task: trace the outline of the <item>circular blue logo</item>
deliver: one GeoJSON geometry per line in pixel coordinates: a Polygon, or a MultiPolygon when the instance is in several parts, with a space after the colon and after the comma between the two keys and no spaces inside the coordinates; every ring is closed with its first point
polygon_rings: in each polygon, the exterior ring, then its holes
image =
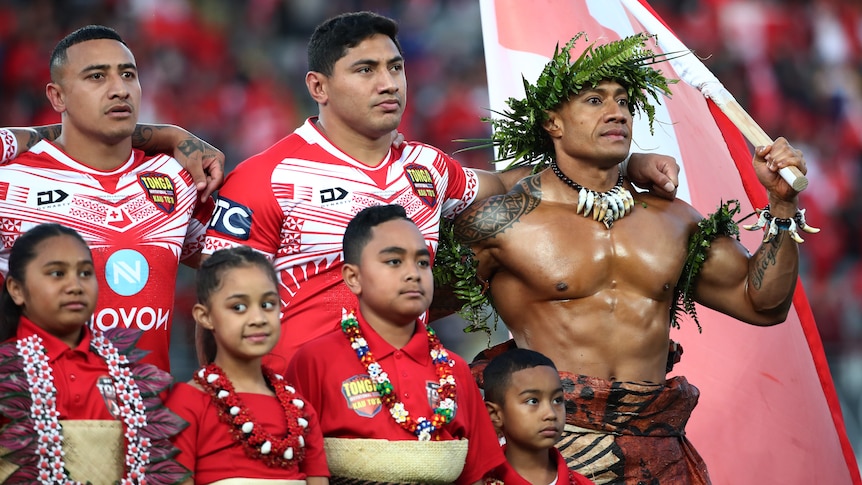
{"type": "Polygon", "coordinates": [[[122,296],[129,296],[134,295],[141,291],[145,286],[148,280],[149,274],[149,266],[145,257],[137,251],[129,249],[125,249],[116,252],[108,258],[105,268],[105,275],[108,286],[116,293],[122,296]]]}

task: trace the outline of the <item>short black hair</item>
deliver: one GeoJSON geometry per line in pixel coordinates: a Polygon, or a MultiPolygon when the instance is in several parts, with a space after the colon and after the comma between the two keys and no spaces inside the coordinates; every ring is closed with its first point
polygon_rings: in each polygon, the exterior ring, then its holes
{"type": "Polygon", "coordinates": [[[49,66],[52,82],[57,82],[57,70],[63,66],[68,59],[67,54],[68,48],[77,44],[88,41],[104,39],[115,40],[125,45],[127,45],[118,33],[112,28],[100,25],[88,25],[74,31],[65,37],[57,44],[52,52],[50,59],[49,66]]]}
{"type": "Polygon", "coordinates": [[[511,375],[516,372],[541,366],[547,366],[553,368],[556,372],[556,367],[551,359],[540,353],[532,350],[520,348],[514,348],[494,357],[485,368],[483,372],[485,401],[503,405],[505,393],[511,382],[511,375]]]}
{"type": "Polygon", "coordinates": [[[388,36],[394,43],[399,53],[403,55],[403,51],[397,39],[398,25],[396,21],[369,11],[346,13],[330,18],[317,26],[310,39],[307,47],[308,67],[309,71],[319,72],[327,76],[332,75],[335,63],[346,54],[347,50],[358,45],[366,39],[376,34],[382,34],[388,36]]]}
{"type": "Polygon", "coordinates": [[[344,262],[348,264],[358,264],[361,259],[361,252],[371,239],[372,228],[391,220],[402,219],[414,222],[406,214],[405,210],[401,205],[394,204],[390,205],[379,205],[366,208],[359,212],[349,223],[344,233],[343,240],[344,262]]]}

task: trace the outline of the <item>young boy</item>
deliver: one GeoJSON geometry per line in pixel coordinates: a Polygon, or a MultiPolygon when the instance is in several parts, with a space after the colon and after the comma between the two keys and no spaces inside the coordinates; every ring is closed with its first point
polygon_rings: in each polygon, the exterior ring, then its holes
{"type": "Polygon", "coordinates": [[[504,452],[508,462],[496,469],[485,483],[492,484],[506,483],[506,485],[589,484],[593,482],[576,472],[569,470],[564,459],[554,446],[561,436],[565,422],[565,411],[562,384],[554,363],[541,353],[526,349],[517,348],[503,353],[493,359],[484,370],[484,386],[486,406],[494,426],[506,441],[504,452]]]}
{"type": "Polygon", "coordinates": [[[489,472],[506,462],[478,389],[464,360],[443,348],[433,331],[418,320],[430,306],[433,294],[432,258],[421,232],[400,205],[373,206],[360,211],[347,226],[343,240],[344,251],[343,280],[359,301],[359,311],[345,309],[340,329],[303,344],[291,361],[286,377],[318,412],[333,483],[348,483],[352,480],[397,483],[480,483],[489,472]]]}

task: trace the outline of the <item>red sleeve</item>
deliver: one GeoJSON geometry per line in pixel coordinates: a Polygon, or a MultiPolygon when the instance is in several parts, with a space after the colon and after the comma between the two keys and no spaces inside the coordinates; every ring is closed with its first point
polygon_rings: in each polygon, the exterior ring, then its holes
{"type": "MultiPolygon", "coordinates": [[[[300,470],[309,477],[330,477],[324,449],[324,443],[323,436],[318,417],[314,408],[305,398],[303,394],[299,393],[298,394],[305,404],[303,410],[308,421],[307,432],[305,438],[305,456],[300,466],[300,470]]],[[[287,380],[291,384],[293,381],[287,380]]]]}
{"type": "Polygon", "coordinates": [[[482,479],[491,471],[507,461],[503,453],[480,392],[466,363],[459,357],[455,357],[455,374],[457,386],[457,414],[463,413],[466,422],[469,444],[464,470],[456,482],[458,485],[471,484],[482,479]]]}
{"type": "Polygon", "coordinates": [[[271,179],[278,160],[264,152],[243,162],[229,174],[219,192],[212,218],[206,231],[205,254],[226,247],[247,245],[274,257],[281,243],[280,235],[284,213],[273,192],[271,179]]]}
{"type": "Polygon", "coordinates": [[[201,405],[201,396],[205,396],[208,402],[209,396],[185,383],[177,383],[172,388],[164,405],[169,408],[189,425],[171,439],[179,450],[179,454],[175,457],[176,461],[194,473],[196,465],[197,448],[196,443],[199,430],[200,416],[204,409],[201,405]]]}

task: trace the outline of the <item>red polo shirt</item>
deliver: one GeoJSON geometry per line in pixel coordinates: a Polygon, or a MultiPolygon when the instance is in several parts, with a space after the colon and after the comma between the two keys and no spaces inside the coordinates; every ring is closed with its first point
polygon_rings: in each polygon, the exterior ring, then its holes
{"type": "MultiPolygon", "coordinates": [[[[594,483],[586,477],[578,473],[568,469],[565,459],[557,449],[553,447],[549,449],[550,459],[556,465],[557,471],[556,485],[593,485],[594,483]]],[[[507,462],[495,469],[492,474],[492,478],[507,485],[531,485],[531,483],[525,479],[507,462]]],[[[486,480],[486,483],[495,483],[494,480],[486,480]]]]}
{"type": "MultiPolygon", "coordinates": [[[[109,410],[107,399],[97,384],[101,378],[108,386],[112,394],[113,385],[109,375],[107,363],[96,353],[90,349],[92,334],[86,326],[82,327],[83,336],[78,345],[72,348],[54,336],[25,318],[21,317],[16,337],[19,340],[35,334],[41,338],[49,359],[56,391],[56,407],[61,419],[96,419],[107,420],[116,419],[109,410]]],[[[114,396],[110,402],[117,403],[114,396]]]]}
{"type": "MultiPolygon", "coordinates": [[[[381,401],[363,365],[359,360],[347,337],[339,329],[302,345],[291,361],[286,378],[317,409],[324,437],[381,439],[393,441],[418,439],[394,420],[381,401]]],[[[437,396],[435,390],[439,380],[429,352],[429,345],[424,325],[417,323],[414,335],[404,347],[397,349],[380,337],[364,320],[361,315],[357,315],[361,331],[374,357],[388,375],[398,397],[413,418],[434,416],[431,400],[437,396]]],[[[449,352],[456,365],[451,369],[456,382],[456,411],[454,419],[442,429],[440,435],[442,440],[469,439],[465,468],[456,483],[472,483],[482,479],[486,473],[505,462],[482,397],[465,361],[453,353],[449,352]]]]}

